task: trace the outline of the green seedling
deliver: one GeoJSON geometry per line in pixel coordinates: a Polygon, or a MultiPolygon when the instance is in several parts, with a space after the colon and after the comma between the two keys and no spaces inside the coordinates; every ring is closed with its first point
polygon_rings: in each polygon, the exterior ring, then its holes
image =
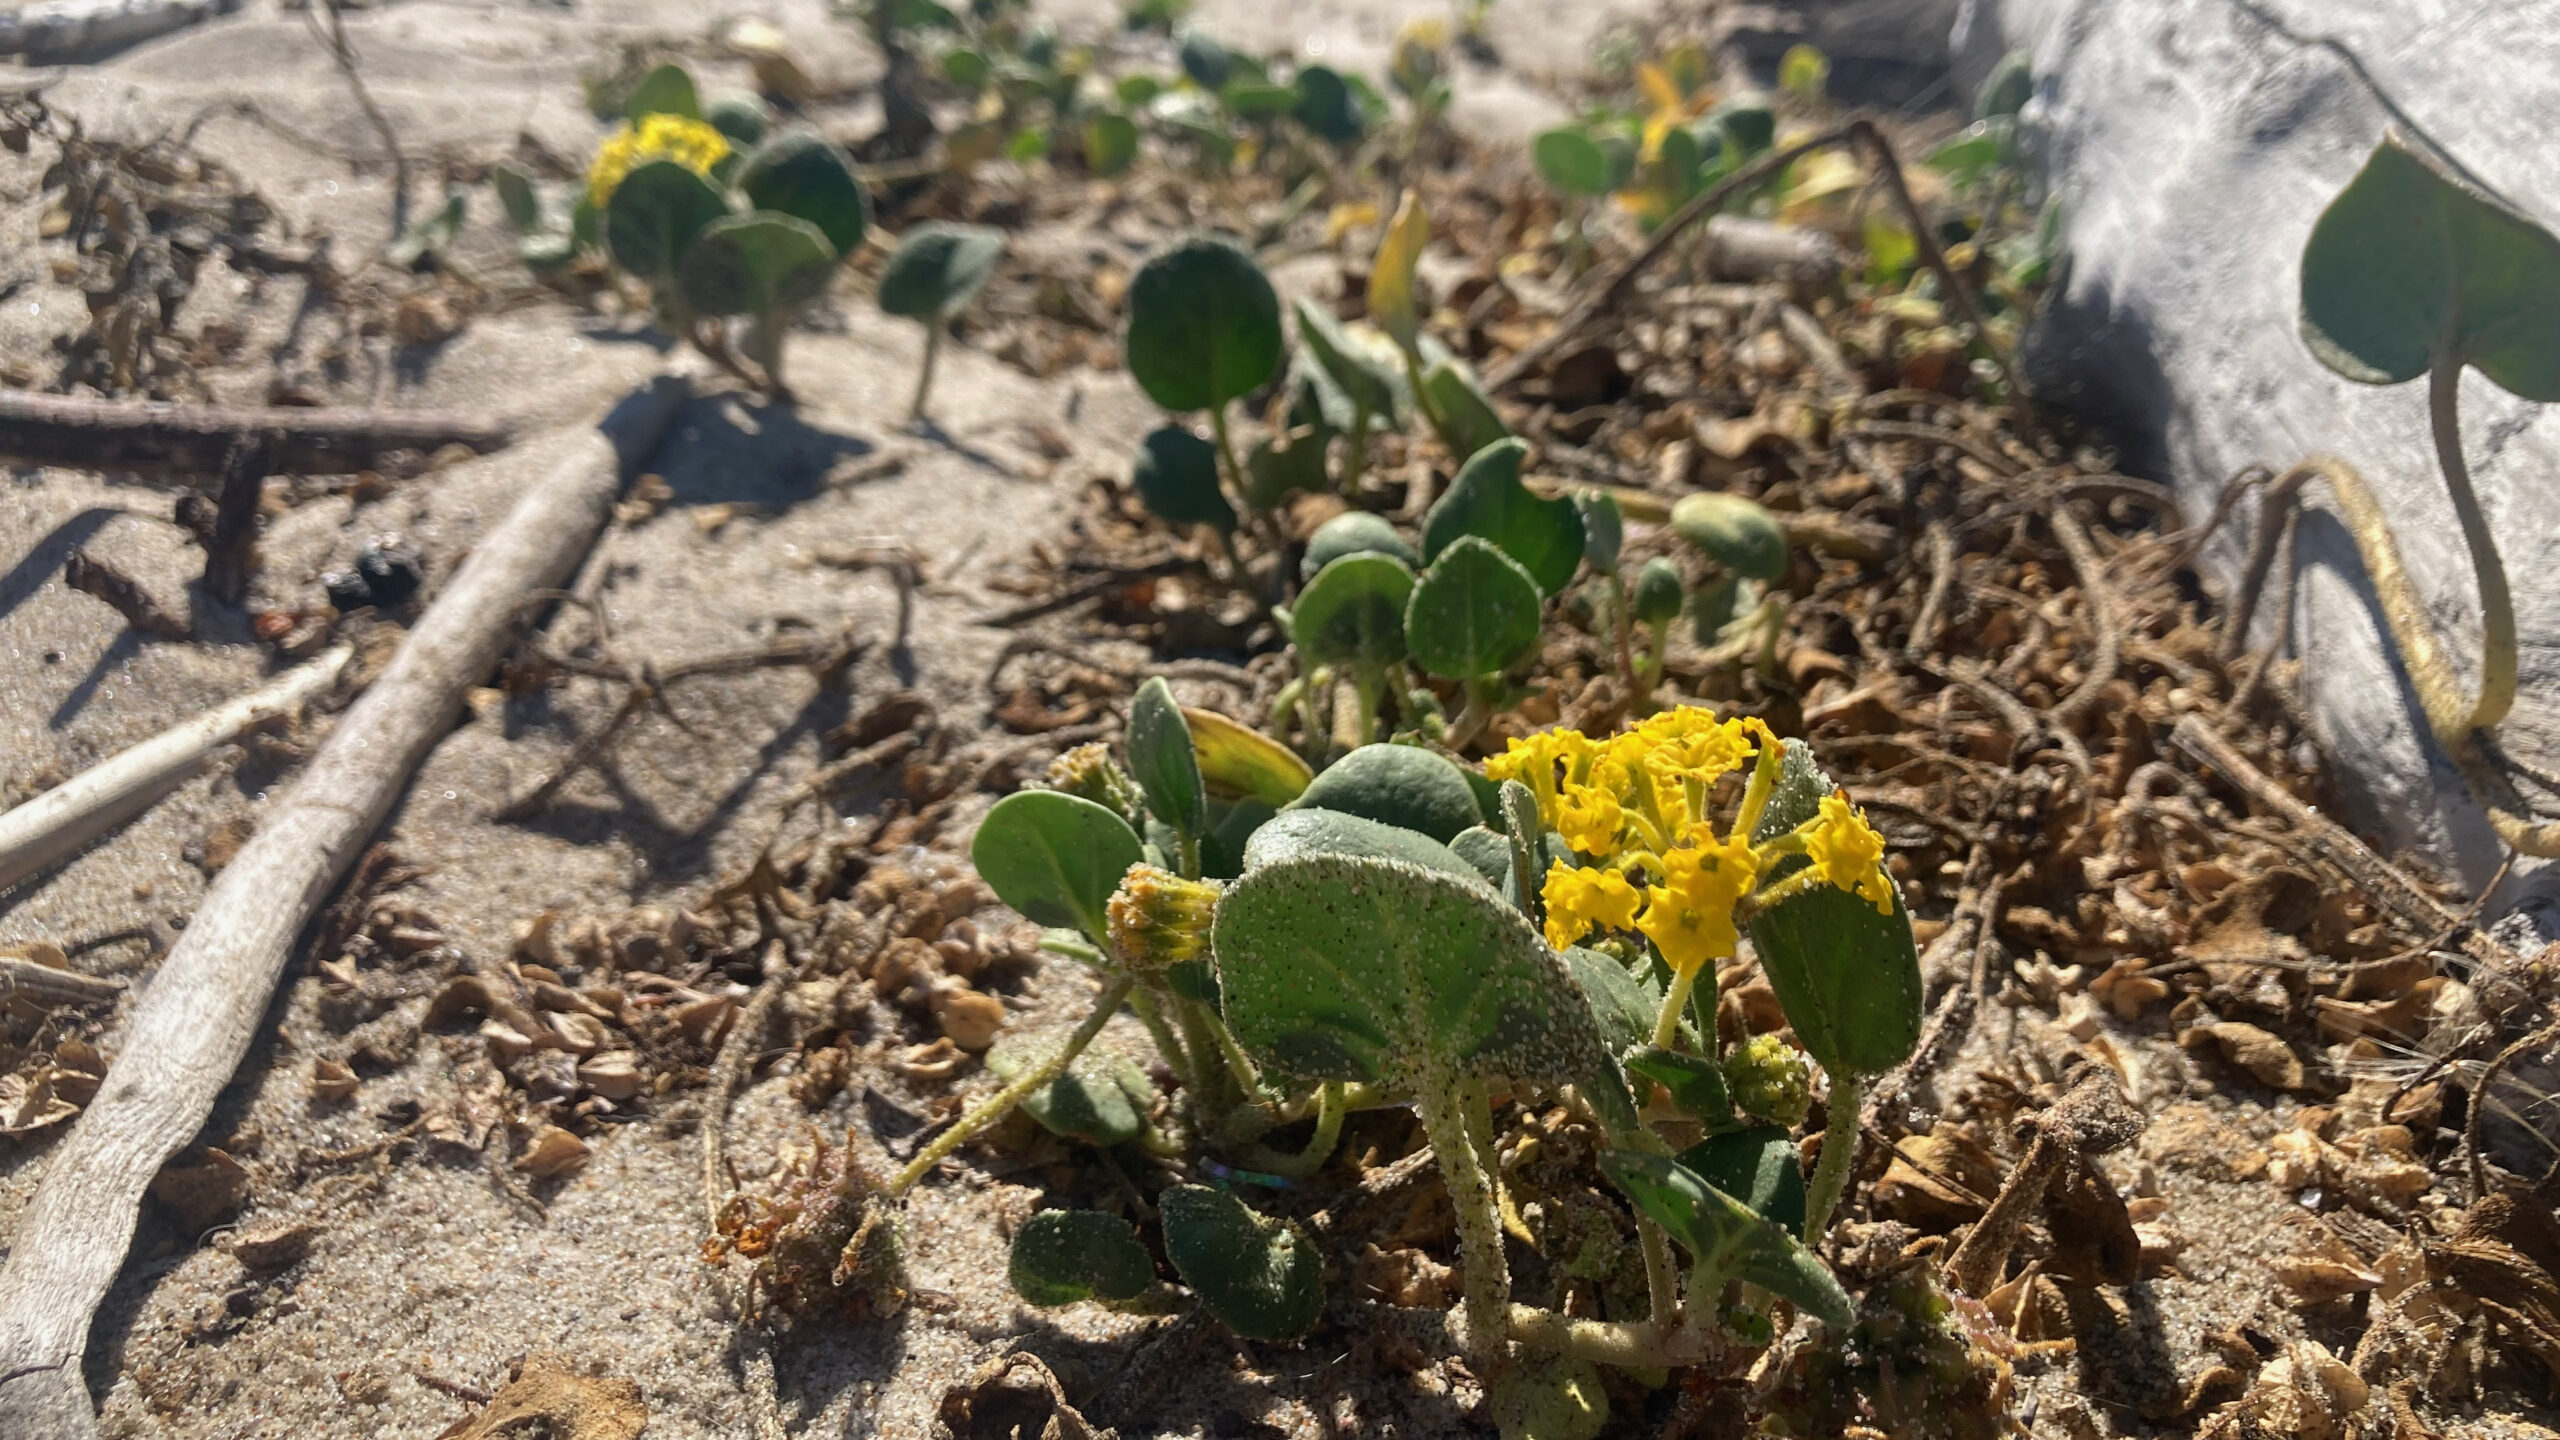
{"type": "Polygon", "coordinates": [[[1448,543],[1419,578],[1409,600],[1404,624],[1412,660],[1428,673],[1463,684],[1466,705],[1449,727],[1445,743],[1462,751],[1483,731],[1503,693],[1503,674],[1537,651],[1544,601],[1538,581],[1519,563],[1480,535],[1465,534],[1448,543]]]}
{"type": "Polygon", "coordinates": [[[1710,663],[1732,663],[1755,650],[1763,673],[1775,670],[1775,649],[1784,626],[1785,604],[1777,585],[1785,578],[1792,559],[1783,527],[1767,509],[1741,497],[1711,492],[1686,496],[1672,507],[1673,530],[1686,542],[1715,562],[1724,574],[1701,593],[1697,608],[1701,638],[1717,641],[1710,663]]]}
{"type": "Polygon", "coordinates": [[[1639,1152],[1615,1151],[1603,1156],[1600,1164],[1610,1179],[1694,1258],[1689,1294],[1693,1311],[1713,1312],[1722,1284],[1733,1279],[1761,1286],[1831,1326],[1846,1327],[1855,1314],[1848,1296],[1828,1270],[1788,1232],[1673,1159],[1639,1152]]]}
{"type": "Polygon", "coordinates": [[[703,119],[697,87],[690,74],[683,66],[671,62],[657,65],[645,73],[627,94],[621,108],[623,118],[634,123],[651,114],[668,114],[690,119],[703,119]]]}
{"type": "Polygon", "coordinates": [[[2033,96],[2034,80],[2030,56],[2023,52],[2010,52],[2003,57],[1986,79],[1977,97],[1973,117],[1977,122],[2017,116],[2033,96]]]}
{"type": "Polygon", "coordinates": [[[1511,433],[1473,372],[1426,337],[1420,349],[1429,360],[1420,373],[1416,401],[1428,422],[1453,455],[1472,456],[1509,437],[1511,433]]]}
{"type": "Polygon", "coordinates": [[[1127,114],[1113,110],[1097,111],[1086,119],[1083,135],[1083,153],[1088,172],[1099,178],[1115,178],[1129,171],[1138,157],[1141,139],[1137,125],[1127,114]]]}
{"type": "Polygon", "coordinates": [[[1384,553],[1354,553],[1331,561],[1306,585],[1290,615],[1290,629],[1303,678],[1325,670],[1348,680],[1354,704],[1337,708],[1334,736],[1344,750],[1357,749],[1375,738],[1378,706],[1393,671],[1407,660],[1404,613],[1415,583],[1407,565],[1384,553]]]}
{"type": "Polygon", "coordinates": [[[450,251],[467,221],[468,191],[459,186],[449,186],[444,204],[412,225],[384,248],[384,260],[399,269],[417,269],[432,257],[442,257],[450,251]]]}
{"type": "Polygon", "coordinates": [[[1296,1223],[1262,1217],[1231,1194],[1203,1186],[1180,1184],[1159,1196],[1168,1259],[1208,1310],[1244,1339],[1272,1342],[1294,1341],[1312,1329],[1323,1308],[1322,1259],[1314,1243],[1296,1223]]]}
{"type": "Polygon", "coordinates": [[[1160,251],[1142,266],[1131,283],[1125,350],[1130,375],[1158,405],[1176,414],[1208,410],[1230,482],[1242,493],[1247,484],[1228,430],[1227,404],[1263,386],[1278,370],[1284,344],[1277,295],[1252,257],[1227,240],[1196,235],[1160,251]]]}
{"type": "Polygon", "coordinates": [[[1569,582],[1583,559],[1585,540],[1581,518],[1570,498],[1544,499],[1529,492],[1519,477],[1527,446],[1516,439],[1505,439],[1472,454],[1450,488],[1426,516],[1422,533],[1422,554],[1427,565],[1462,536],[1479,536],[1526,569],[1545,595],[1555,595],[1569,582]]]}
{"type": "Polygon", "coordinates": [[[1049,1308],[1085,1300],[1130,1301],[1145,1293],[1155,1282],[1154,1262],[1131,1225],[1117,1216],[1082,1210],[1042,1210],[1028,1217],[1014,1233],[1007,1272],[1014,1290],[1032,1304],[1049,1308]]]}
{"type": "MultiPolygon", "coordinates": [[[[1042,1127],[1060,1136],[1107,1148],[1140,1138],[1149,1131],[1146,1116],[1156,1093],[1142,1071],[1125,1057],[1088,1048],[1023,1098],[1022,1106],[1042,1127]]],[[[1036,1041],[1024,1042],[1006,1036],[986,1053],[986,1068],[999,1079],[1009,1081],[1043,1066],[1053,1046],[1036,1041]]]]}
{"type": "MultiPolygon", "coordinates": [[[[2302,256],[2301,329],[2314,355],[2334,372],[2359,383],[2390,386],[2426,376],[2437,460],[2476,573],[2483,634],[2478,693],[2469,694],[2402,562],[2392,530],[2362,478],[2341,461],[2315,458],[2278,481],[2269,491],[2269,519],[2314,474],[2327,478],[2340,500],[2435,739],[2454,759],[2504,841],[2530,856],[2560,856],[2560,822],[2533,817],[2492,755],[2492,733],[2510,711],[2517,693],[2518,646],[2513,601],[2503,563],[2463,455],[2458,410],[2459,380],[2466,365],[2513,395],[2542,404],[2560,400],[2560,239],[2440,157],[2389,134],[2315,224],[2302,256]]],[[[2262,543],[2253,554],[2247,591],[2253,599],[2272,551],[2262,543]]]]}
{"type": "Polygon", "coordinates": [[[1465,770],[1438,753],[1415,745],[1371,744],[1353,750],[1316,777],[1287,808],[1325,811],[1360,817],[1447,843],[1465,829],[1483,824],[1484,817],[1465,770]]]}
{"type": "Polygon", "coordinates": [[[1165,425],[1151,432],[1143,441],[1132,471],[1132,487],[1153,514],[1175,525],[1207,525],[1217,533],[1222,543],[1229,541],[1237,525],[1237,515],[1220,482],[1216,447],[1180,425],[1165,425]]]}
{"type": "Polygon", "coordinates": [[[951,317],[964,308],[986,284],[1004,247],[1003,233],[986,227],[926,221],[909,229],[881,273],[877,298],[883,312],[913,319],[924,325],[927,335],[910,419],[923,420],[940,342],[951,317]]]}
{"type": "Polygon", "coordinates": [[[705,111],[702,118],[726,137],[739,152],[751,152],[766,139],[772,129],[773,114],[760,98],[752,96],[732,96],[716,102],[705,111]]]}
{"type": "Polygon", "coordinates": [[[1180,873],[1186,878],[1196,878],[1199,872],[1198,844],[1209,827],[1209,797],[1188,723],[1166,680],[1157,676],[1142,684],[1131,703],[1126,742],[1131,770],[1140,787],[1149,811],[1174,830],[1178,839],[1180,873]]]}
{"type": "Polygon", "coordinates": [[[1350,511],[1323,522],[1309,538],[1301,562],[1301,577],[1309,579],[1334,560],[1353,554],[1378,554],[1388,556],[1410,568],[1419,565],[1419,556],[1390,521],[1372,512],[1350,511]]]}
{"type": "Polygon", "coordinates": [[[1685,584],[1676,564],[1657,556],[1639,570],[1629,606],[1633,618],[1650,629],[1649,647],[1637,674],[1641,683],[1649,687],[1660,682],[1672,627],[1682,611],[1686,600],[1685,584]]]}
{"type": "Polygon", "coordinates": [[[1395,372],[1349,335],[1326,308],[1304,297],[1296,303],[1300,339],[1306,353],[1350,402],[1351,412],[1345,431],[1350,445],[1341,483],[1342,494],[1356,496],[1365,458],[1366,443],[1374,420],[1384,419],[1392,426],[1399,412],[1395,372]]]}
{"type": "Polygon", "coordinates": [[[1338,72],[1322,64],[1301,65],[1294,78],[1291,115],[1305,130],[1338,147],[1355,145],[1368,130],[1368,116],[1351,84],[1338,72]]]}
{"type": "Polygon", "coordinates": [[[1826,101],[1831,67],[1828,58],[1819,48],[1806,44],[1799,44],[1789,48],[1781,57],[1777,77],[1781,89],[1807,105],[1819,105],[1826,101]]]}

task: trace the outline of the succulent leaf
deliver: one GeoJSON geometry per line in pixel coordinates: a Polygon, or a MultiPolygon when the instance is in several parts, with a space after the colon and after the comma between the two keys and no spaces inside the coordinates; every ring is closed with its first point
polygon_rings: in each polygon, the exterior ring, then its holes
{"type": "Polygon", "coordinates": [[[1569,498],[1545,499],[1528,492],[1519,475],[1527,445],[1516,439],[1504,439],[1472,454],[1449,489],[1426,516],[1422,534],[1424,562],[1430,563],[1462,536],[1475,535],[1487,540],[1526,569],[1546,595],[1554,595],[1570,581],[1584,554],[1583,521],[1569,498]]]}
{"type": "Polygon", "coordinates": [[[708,180],[680,163],[658,159],[635,167],[617,184],[605,209],[604,230],[607,248],[615,264],[625,272],[655,284],[673,282],[682,259],[707,227],[730,214],[727,200],[708,180]]]}
{"type": "Polygon", "coordinates": [[[1146,435],[1132,470],[1132,486],[1148,508],[1160,518],[1175,524],[1207,524],[1224,534],[1232,534],[1239,520],[1219,480],[1217,449],[1184,426],[1168,424],[1146,435]]]}
{"type": "Polygon", "coordinates": [[[1139,838],[1127,820],[1098,804],[1057,791],[1022,791],[997,802],[981,823],[971,847],[971,861],[1000,899],[1038,925],[1076,927],[1100,944],[1107,934],[1106,904],[1127,870],[1145,857],[1139,838]]]}
{"type": "Polygon", "coordinates": [[[1008,1266],[1010,1282],[1017,1293],[1035,1306],[1060,1306],[1089,1298],[1122,1302],[1140,1296],[1154,1281],[1154,1263],[1129,1222],[1097,1211],[1049,1209],[1032,1213],[1014,1233],[1008,1266]]]}
{"type": "Polygon", "coordinates": [[[1316,776],[1292,804],[1292,808],[1325,809],[1411,830],[1443,845],[1463,830],[1483,823],[1484,817],[1463,769],[1437,752],[1414,745],[1376,743],[1354,749],[1316,776]]]}
{"type": "Polygon", "coordinates": [[[1834,1328],[1846,1328],[1855,1314],[1848,1296],[1826,1267],[1790,1234],[1674,1160],[1650,1154],[1613,1149],[1601,1157],[1603,1172],[1646,1213],[1702,1264],[1732,1278],[1759,1284],[1834,1328]]]}
{"type": "Polygon", "coordinates": [[[1304,588],[1292,613],[1291,634],[1305,668],[1330,667],[1354,671],[1381,671],[1407,658],[1403,615],[1414,584],[1412,571],[1388,554],[1362,553],[1344,556],[1327,564],[1304,588]]]}
{"type": "Polygon", "coordinates": [[[1770,583],[1783,579],[1790,563],[1784,530],[1766,509],[1749,500],[1719,492],[1703,492],[1684,497],[1674,505],[1671,520],[1681,538],[1738,575],[1770,583]]]}
{"type": "Polygon", "coordinates": [[[1147,797],[1148,808],[1158,817],[1188,836],[1199,837],[1208,827],[1208,796],[1188,725],[1167,681],[1159,675],[1142,684],[1131,702],[1126,741],[1130,769],[1147,797]]]}
{"type": "Polygon", "coordinates": [[[1404,616],[1408,645],[1413,660],[1431,675],[1460,680],[1500,674],[1536,649],[1544,601],[1537,582],[1526,569],[1482,537],[1467,534],[1446,547],[1417,581],[1404,616]]]}
{"type": "Polygon", "coordinates": [[[1166,1189],[1158,1198],[1168,1258],[1209,1311],[1245,1339],[1273,1342],[1293,1341],[1310,1331],[1323,1310],[1321,1252],[1297,1224],[1261,1216],[1231,1194],[1193,1184],[1166,1189]]]}
{"type": "MultiPolygon", "coordinates": [[[[1750,934],[1764,970],[1803,1049],[1831,1074],[1878,1075],[1895,1067],[1916,1048],[1922,1020],[1922,982],[1909,920],[1896,887],[1891,915],[1881,915],[1865,898],[1829,885],[1819,885],[1760,913],[1750,924],[1750,934]]],[[[1756,844],[1785,833],[1817,815],[1821,800],[1836,788],[1800,739],[1785,740],[1780,778],[1753,838],[1756,844]]],[[[1809,862],[1789,855],[1769,874],[1768,883],[1780,882],[1809,862]]]]}
{"type": "Polygon", "coordinates": [[[790,312],[822,294],[833,274],[838,254],[817,227],[802,219],[770,210],[723,217],[707,225],[679,263],[678,283],[688,305],[701,315],[770,315],[790,312]]]}
{"type": "Polygon", "coordinates": [[[1204,235],[1181,240],[1148,260],[1131,282],[1125,351],[1131,377],[1164,409],[1178,413],[1215,408],[1259,388],[1277,372],[1283,351],[1278,297],[1258,264],[1232,242],[1204,235]]]}
{"type": "Polygon", "coordinates": [[[988,227],[930,221],[911,226],[883,269],[878,288],[878,303],[884,312],[933,325],[965,308],[987,282],[1005,246],[1004,233],[988,227]]]}

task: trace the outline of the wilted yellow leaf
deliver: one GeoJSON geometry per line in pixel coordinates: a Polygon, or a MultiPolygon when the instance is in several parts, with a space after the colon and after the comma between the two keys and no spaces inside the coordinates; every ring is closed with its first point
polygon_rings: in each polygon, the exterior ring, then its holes
{"type": "Polygon", "coordinates": [[[1372,264],[1367,293],[1368,313],[1373,322],[1393,336],[1400,347],[1411,352],[1417,343],[1419,320],[1415,290],[1416,274],[1420,256],[1429,239],[1429,223],[1417,195],[1409,189],[1402,197],[1372,264]]]}

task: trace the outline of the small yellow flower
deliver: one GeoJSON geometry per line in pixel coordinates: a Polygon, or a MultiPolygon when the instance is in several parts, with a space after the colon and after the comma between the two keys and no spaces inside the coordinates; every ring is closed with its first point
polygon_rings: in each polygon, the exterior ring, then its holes
{"type": "Polygon", "coordinates": [[[654,113],[642,116],[636,126],[626,123],[600,145],[588,172],[588,196],[592,205],[601,210],[629,171],[652,161],[669,160],[705,176],[731,152],[728,141],[717,129],[701,121],[670,114],[654,113]]]}
{"type": "Polygon", "coordinates": [[[1627,779],[1621,768],[1605,761],[1594,767],[1593,783],[1562,786],[1555,828],[1578,851],[1597,858],[1614,854],[1625,819],[1618,791],[1627,779]]]}
{"type": "Polygon", "coordinates": [[[1106,911],[1111,945],[1123,964],[1142,973],[1154,973],[1205,953],[1220,891],[1214,883],[1186,880],[1161,868],[1140,863],[1130,867],[1108,902],[1106,911]]]}
{"type": "Polygon", "coordinates": [[[1600,748],[1577,731],[1566,729],[1553,729],[1510,740],[1505,754],[1485,761],[1485,774],[1494,781],[1517,780],[1530,787],[1537,798],[1541,820],[1549,829],[1558,827],[1559,769],[1566,779],[1579,781],[1587,775],[1587,767],[1600,748]]]}
{"type": "Polygon", "coordinates": [[[1648,904],[1636,924],[1677,971],[1693,971],[1712,960],[1734,954],[1739,942],[1732,910],[1751,889],[1757,877],[1757,860],[1749,845],[1721,843],[1707,826],[1698,826],[1690,834],[1695,844],[1674,849],[1662,855],[1665,875],[1648,893],[1648,904]]]}
{"type": "Polygon", "coordinates": [[[1572,944],[1595,928],[1621,930],[1633,927],[1640,897],[1623,875],[1613,870],[1584,869],[1559,863],[1552,867],[1542,889],[1547,914],[1545,933],[1550,944],[1559,949],[1572,944]]]}
{"type": "Polygon", "coordinates": [[[1893,913],[1893,889],[1880,864],[1885,849],[1882,837],[1842,793],[1836,792],[1821,799],[1818,816],[1805,833],[1805,850],[1826,881],[1842,890],[1855,893],[1869,901],[1881,915],[1893,913]]]}

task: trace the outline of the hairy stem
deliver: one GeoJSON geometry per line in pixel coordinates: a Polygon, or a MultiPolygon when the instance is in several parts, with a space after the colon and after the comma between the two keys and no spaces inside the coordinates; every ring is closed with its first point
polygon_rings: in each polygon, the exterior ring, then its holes
{"type": "Polygon", "coordinates": [[[1306,1179],[1318,1172],[1336,1149],[1348,1107],[1344,1082],[1328,1082],[1320,1087],[1317,1094],[1316,1128],[1306,1148],[1294,1156],[1263,1150],[1257,1156],[1256,1163],[1263,1169],[1290,1179],[1306,1179]]]}
{"type": "Polygon", "coordinates": [[[1131,1007],[1148,1031],[1159,1052],[1173,1071],[1177,1081],[1186,1092],[1196,1092],[1196,1080],[1187,1049],[1181,1043],[1164,1017],[1164,1003],[1178,1003],[1178,999],[1165,991],[1161,980],[1151,978],[1145,985],[1134,990],[1130,997],[1131,1007]]]}
{"type": "Polygon", "coordinates": [[[1804,1242],[1810,1246],[1818,1243],[1844,1190],[1859,1135],[1859,1120],[1864,1100],[1864,1082],[1860,1076],[1844,1073],[1833,1075],[1825,1133],[1816,1168],[1807,1191],[1804,1242]]]}
{"type": "Polygon", "coordinates": [[[910,413],[910,423],[923,421],[926,417],[926,409],[942,336],[942,325],[938,318],[927,324],[925,342],[921,357],[918,381],[910,413]]]}
{"type": "Polygon", "coordinates": [[[929,1143],[890,1181],[886,1194],[896,1201],[953,1152],[1016,1108],[1028,1096],[1052,1082],[1092,1041],[1135,987],[1133,979],[1121,974],[1108,980],[1092,1011],[1057,1050],[1020,1075],[929,1143]]]}
{"type": "Polygon", "coordinates": [[[1356,497],[1365,462],[1365,449],[1371,417],[1369,409],[1363,404],[1355,403],[1354,424],[1349,438],[1350,446],[1340,493],[1347,497],[1356,497]]]}
{"type": "Polygon", "coordinates": [[[1456,1212],[1464,1274],[1462,1347],[1481,1378],[1490,1380],[1509,1360],[1510,1280],[1498,1210],[1490,1178],[1471,1139],[1461,1094],[1465,1083],[1444,1073],[1421,1076],[1416,1104],[1456,1212]]]}
{"type": "Polygon", "coordinates": [[[1708,961],[1693,967],[1674,968],[1673,982],[1665,996],[1658,1016],[1652,1042],[1659,1049],[1673,1049],[1677,1040],[1679,1019],[1701,974],[1708,970],[1708,961]]]}
{"type": "MultiPolygon", "coordinates": [[[[2462,449],[2457,405],[2462,360],[2446,346],[2437,353],[2429,375],[2430,420],[2438,461],[2474,566],[2482,615],[2483,641],[2479,694],[2457,733],[2493,728],[2509,713],[2516,697],[2518,648],[2514,610],[2506,572],[2471,482],[2462,449]]],[[[2439,720],[2439,740],[2454,748],[2439,720]]]]}

